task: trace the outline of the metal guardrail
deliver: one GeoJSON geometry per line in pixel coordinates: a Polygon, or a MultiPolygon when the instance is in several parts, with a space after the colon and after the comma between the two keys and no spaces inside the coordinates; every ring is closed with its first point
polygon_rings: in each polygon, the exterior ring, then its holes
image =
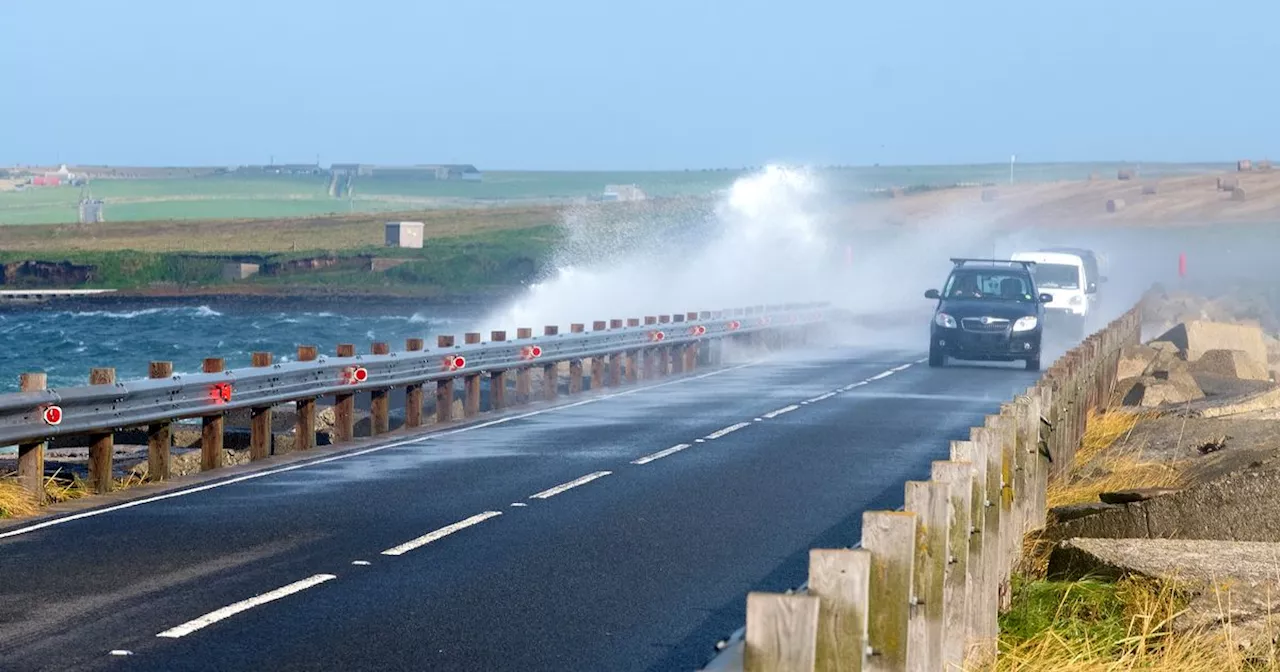
{"type": "Polygon", "coordinates": [[[714,318],[553,335],[381,355],[325,356],[306,362],[295,362],[165,378],[124,381],[109,385],[89,385],[30,392],[0,394],[0,446],[105,430],[134,427],[181,418],[220,414],[237,409],[266,407],[302,399],[393,388],[490,372],[505,371],[659,347],[677,346],[739,334],[750,334],[783,327],[809,325],[824,321],[831,313],[824,303],[719,311],[714,318]],[[62,413],[58,424],[47,423],[44,410],[56,405],[62,413]],[[359,382],[353,382],[351,372],[358,367],[365,374],[359,382]],[[466,363],[457,369],[448,362],[459,355],[466,363]],[[542,351],[535,359],[527,356],[534,345],[542,351]]]}

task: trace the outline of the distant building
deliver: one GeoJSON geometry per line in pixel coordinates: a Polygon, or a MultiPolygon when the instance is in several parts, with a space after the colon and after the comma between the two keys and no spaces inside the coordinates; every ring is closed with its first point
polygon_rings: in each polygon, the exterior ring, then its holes
{"type": "Polygon", "coordinates": [[[637,201],[646,200],[647,196],[644,191],[634,184],[628,185],[607,185],[604,191],[603,200],[610,201],[637,201]]]}
{"type": "Polygon", "coordinates": [[[260,272],[260,264],[232,262],[230,263],[225,263],[222,268],[222,278],[226,281],[234,281],[243,280],[253,276],[260,272]]]}
{"type": "Polygon", "coordinates": [[[376,166],[371,168],[369,174],[374,176],[393,177],[409,177],[420,179],[481,181],[483,175],[475,166],[468,164],[431,164],[429,165],[397,166],[376,166]]]}
{"type": "Polygon", "coordinates": [[[336,175],[368,176],[372,174],[374,166],[369,164],[349,163],[335,163],[330,166],[330,172],[336,175]]]}
{"type": "Polygon", "coordinates": [[[385,243],[388,247],[411,248],[423,248],[424,226],[422,222],[387,222],[385,226],[385,243]]]}

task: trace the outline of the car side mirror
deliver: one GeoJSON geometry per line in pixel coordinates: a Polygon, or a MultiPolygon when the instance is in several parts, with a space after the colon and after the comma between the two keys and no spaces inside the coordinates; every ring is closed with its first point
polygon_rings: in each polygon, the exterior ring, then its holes
{"type": "Polygon", "coordinates": [[[938,290],[934,289],[929,289],[924,294],[925,298],[930,299],[940,299],[941,296],[938,290]]]}
{"type": "Polygon", "coordinates": [[[1097,283],[1089,283],[1086,290],[1086,293],[1097,293],[1097,283]]]}
{"type": "Polygon", "coordinates": [[[1039,300],[1043,303],[1051,303],[1053,300],[1053,295],[1046,293],[1041,293],[1039,296],[1039,300]]]}

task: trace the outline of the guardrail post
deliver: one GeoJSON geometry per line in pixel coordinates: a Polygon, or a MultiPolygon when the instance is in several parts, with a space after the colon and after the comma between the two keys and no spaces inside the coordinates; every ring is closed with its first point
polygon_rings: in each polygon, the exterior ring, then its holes
{"type": "MultiPolygon", "coordinates": [[[[154,481],[163,481],[169,478],[172,467],[172,423],[167,421],[148,424],[148,477],[154,481]]],[[[154,361],[149,364],[148,377],[152,379],[164,379],[171,378],[173,374],[173,367],[172,362],[164,361],[154,361]]]]}
{"type": "MultiPolygon", "coordinates": [[[[272,409],[269,405],[265,407],[254,407],[250,409],[250,460],[259,460],[267,458],[272,453],[272,409]]],[[[272,354],[268,352],[256,352],[251,354],[251,363],[253,367],[263,368],[272,366],[272,354]]]]}
{"type": "Polygon", "coordinates": [[[943,579],[943,596],[942,659],[938,669],[948,672],[958,672],[963,669],[966,642],[968,593],[970,589],[969,566],[970,542],[972,535],[971,515],[974,480],[972,465],[968,462],[948,461],[934,461],[930,478],[946,487],[948,502],[947,554],[943,579]]]}
{"type": "Polygon", "coordinates": [[[862,547],[871,552],[871,562],[868,640],[872,650],[867,669],[899,672],[907,669],[909,618],[912,607],[912,591],[916,538],[917,517],[914,513],[894,511],[868,511],[863,514],[862,547]]]}
{"type": "MultiPolygon", "coordinates": [[[[543,365],[542,369],[543,373],[543,379],[544,399],[548,401],[555,400],[558,396],[559,372],[559,362],[553,362],[543,365]]],[[[544,327],[544,336],[548,337],[555,336],[559,334],[558,326],[552,325],[548,325],[544,327]]]]}
{"type": "MultiPolygon", "coordinates": [[[[490,394],[490,407],[492,411],[499,411],[505,409],[507,405],[506,400],[506,372],[501,370],[498,370],[490,372],[490,382],[489,386],[490,394]]],[[[491,331],[491,342],[496,343],[501,343],[506,341],[506,331],[491,331]]]]}
{"type": "Polygon", "coordinates": [[[974,441],[952,441],[950,448],[951,462],[970,464],[970,541],[966,572],[968,585],[966,610],[964,659],[967,663],[975,657],[986,637],[986,607],[992,607],[991,619],[995,619],[994,608],[995,601],[988,597],[995,594],[994,571],[988,576],[988,559],[997,537],[988,528],[987,474],[987,461],[981,445],[974,441]]]}
{"type": "MultiPolygon", "coordinates": [[[[389,390],[384,388],[370,391],[370,435],[375,436],[389,432],[389,390]]],[[[390,353],[389,344],[384,342],[376,342],[371,344],[371,355],[386,355],[390,353]]]]}
{"type": "Polygon", "coordinates": [[[1003,552],[1001,512],[1001,485],[1002,455],[997,438],[991,430],[984,427],[975,427],[970,430],[971,440],[975,447],[976,455],[975,460],[984,462],[983,511],[983,587],[977,605],[971,601],[970,608],[979,614],[980,636],[976,653],[982,661],[994,656],[998,631],[998,618],[1000,601],[1002,556],[1003,552]]]}
{"type": "MultiPolygon", "coordinates": [[[[582,392],[583,380],[583,364],[581,358],[576,358],[569,361],[569,372],[568,391],[570,395],[582,392]]],[[[580,323],[575,323],[570,325],[570,332],[576,334],[585,332],[585,325],[580,323]]]]}
{"type": "MultiPolygon", "coordinates": [[[[354,440],[355,409],[354,393],[335,393],[334,414],[335,418],[333,429],[335,437],[335,443],[354,440]]],[[[339,344],[336,350],[336,357],[341,358],[355,357],[355,344],[339,344]]]]}
{"type": "MultiPolygon", "coordinates": [[[[684,347],[684,357],[683,370],[686,372],[691,372],[695,370],[698,362],[698,355],[701,341],[699,340],[689,344],[684,347]]],[[[686,314],[686,323],[697,322],[699,314],[695,311],[691,311],[686,314]]]]}
{"type": "MultiPolygon", "coordinates": [[[[653,379],[656,375],[660,357],[660,350],[656,347],[648,347],[643,350],[644,364],[643,379],[648,380],[653,379]]],[[[656,327],[658,318],[656,316],[648,316],[644,317],[644,326],[651,327],[656,327]]]]}
{"type": "MultiPolygon", "coordinates": [[[[89,484],[92,490],[99,494],[105,494],[111,491],[114,483],[113,472],[114,432],[110,430],[90,434],[89,463],[89,484]]],[[[93,368],[90,374],[90,385],[114,385],[116,381],[115,368],[93,368]]]]}
{"type": "MultiPolygon", "coordinates": [[[[475,372],[464,376],[464,418],[471,418],[477,416],[480,412],[481,384],[481,372],[475,372]]],[[[477,332],[469,332],[464,335],[464,342],[469,346],[481,343],[481,334],[477,332]]]]}
{"type": "MultiPolygon", "coordinates": [[[[704,339],[699,342],[697,349],[697,366],[708,366],[712,364],[713,341],[708,339],[704,339]]],[[[713,319],[713,315],[712,311],[702,311],[699,315],[699,320],[704,323],[713,319]]]]}
{"type": "Polygon", "coordinates": [[[815,668],[818,672],[859,671],[864,668],[866,658],[871,552],[865,549],[811,549],[809,554],[808,593],[818,598],[820,603],[815,668]]]}
{"type": "MultiPolygon", "coordinates": [[[[404,425],[408,428],[419,428],[422,424],[423,400],[423,387],[421,383],[412,383],[405,386],[405,416],[404,425]]],[[[412,353],[424,351],[425,342],[422,338],[407,338],[406,343],[406,351],[412,353]]]]}
{"type": "MultiPolygon", "coordinates": [[[[44,481],[45,442],[19,444],[18,449],[18,481],[20,486],[35,496],[40,504],[44,504],[46,500],[44,481]]],[[[20,392],[39,392],[47,389],[47,373],[25,373],[20,375],[20,392]]]]}
{"type": "MultiPolygon", "coordinates": [[[[316,397],[308,396],[297,400],[295,405],[296,409],[296,425],[294,450],[303,451],[312,449],[315,445],[316,431],[316,397]]],[[[315,361],[318,357],[318,347],[313,345],[300,345],[297,349],[297,361],[302,362],[308,362],[315,361]]]]}
{"type": "MultiPolygon", "coordinates": [[[[606,360],[604,355],[598,355],[591,358],[591,365],[590,388],[593,392],[601,389],[604,385],[606,360]]],[[[596,332],[602,331],[607,328],[607,321],[594,321],[592,325],[592,330],[596,332]]]]}
{"type": "MultiPolygon", "coordinates": [[[[640,353],[636,350],[628,350],[625,355],[625,378],[628,383],[636,383],[639,377],[639,359],[640,353]]],[[[641,323],[640,318],[627,318],[627,327],[632,328],[639,327],[641,323]]]]}
{"type": "MultiPolygon", "coordinates": [[[[682,344],[675,346],[669,346],[670,369],[673,374],[680,374],[685,372],[685,365],[687,358],[688,344],[682,344]]],[[[685,314],[672,314],[672,320],[673,324],[677,324],[684,325],[685,314]]],[[[680,335],[683,336],[687,335],[687,329],[680,335]]],[[[671,331],[677,331],[674,326],[671,331]]]]}
{"type": "MultiPolygon", "coordinates": [[[[223,464],[223,453],[225,429],[225,416],[222,412],[202,417],[201,460],[201,470],[206,471],[221,468],[223,464]]],[[[220,373],[224,371],[225,363],[222,358],[208,358],[203,361],[203,373],[220,373]]]]}
{"type": "Polygon", "coordinates": [[[1014,504],[1015,495],[1016,431],[1011,418],[1008,404],[1003,404],[999,415],[988,415],[985,419],[986,428],[990,429],[1000,466],[1000,496],[999,500],[1001,527],[1000,600],[1000,612],[1006,611],[1011,603],[1011,578],[1013,565],[1022,539],[1022,531],[1017,509],[1014,504]]]}
{"type": "MultiPolygon", "coordinates": [[[[452,420],[454,397],[454,378],[447,378],[437,381],[436,386],[435,405],[436,423],[446,423],[452,420]]],[[[454,335],[439,335],[437,339],[437,347],[442,350],[455,347],[454,335]]]]}
{"type": "Polygon", "coordinates": [[[910,481],[905,484],[905,510],[917,515],[917,530],[913,576],[913,592],[915,601],[909,621],[908,648],[908,669],[929,672],[941,670],[944,608],[943,598],[945,569],[949,554],[948,549],[949,494],[947,484],[932,481],[910,481]]]}
{"type": "MultiPolygon", "coordinates": [[[[622,376],[623,362],[625,355],[623,352],[614,352],[609,357],[609,371],[607,385],[613,387],[621,386],[622,376]]],[[[620,319],[611,319],[609,326],[610,330],[615,330],[623,328],[624,320],[620,319]]]]}
{"type": "MultiPolygon", "coordinates": [[[[516,383],[515,404],[526,404],[530,402],[532,398],[532,368],[529,366],[523,366],[517,369],[516,376],[516,383]]],[[[517,339],[524,341],[532,338],[532,328],[517,328],[517,339]]]]}
{"type": "Polygon", "coordinates": [[[789,595],[772,593],[750,592],[747,597],[747,618],[744,641],[744,672],[807,672],[815,670],[820,603],[817,597],[806,595],[789,595]]]}
{"type": "MultiPolygon", "coordinates": [[[[658,377],[665,377],[672,373],[671,366],[671,347],[666,345],[660,345],[656,350],[658,357],[657,373],[658,377]]],[[[659,315],[658,318],[659,330],[668,331],[673,317],[669,315],[659,315]]]]}

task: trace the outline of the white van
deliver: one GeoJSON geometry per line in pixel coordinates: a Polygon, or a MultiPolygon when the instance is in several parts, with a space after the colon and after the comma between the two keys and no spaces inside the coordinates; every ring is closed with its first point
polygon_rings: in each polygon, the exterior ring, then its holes
{"type": "Polygon", "coordinates": [[[1054,299],[1045,305],[1046,323],[1063,322],[1071,335],[1077,338],[1084,338],[1086,321],[1096,312],[1098,278],[1092,278],[1083,254],[1059,251],[1017,252],[1011,256],[1011,260],[1035,262],[1031,269],[1036,285],[1037,291],[1051,295],[1054,299]]]}

